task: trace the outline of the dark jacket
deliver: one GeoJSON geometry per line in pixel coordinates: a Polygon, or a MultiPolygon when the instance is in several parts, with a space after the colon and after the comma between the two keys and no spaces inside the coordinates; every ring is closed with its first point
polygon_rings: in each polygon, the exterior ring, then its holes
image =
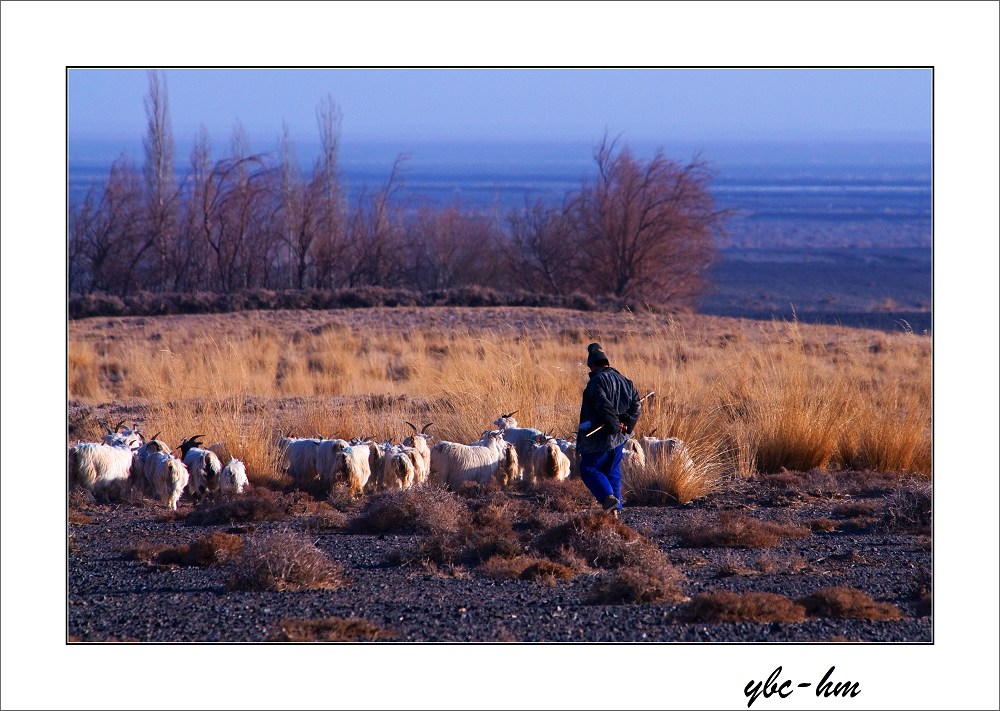
{"type": "Polygon", "coordinates": [[[627,440],[626,434],[620,431],[620,424],[624,422],[628,435],[633,432],[641,410],[641,405],[638,392],[632,382],[612,367],[607,367],[590,374],[588,384],[583,393],[580,420],[576,449],[578,453],[588,453],[610,451],[627,440]],[[589,437],[585,435],[602,424],[602,429],[589,437]]]}

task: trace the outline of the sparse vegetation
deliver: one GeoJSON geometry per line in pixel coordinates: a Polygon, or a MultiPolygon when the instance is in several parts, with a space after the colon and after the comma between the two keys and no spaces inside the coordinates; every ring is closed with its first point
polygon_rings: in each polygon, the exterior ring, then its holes
{"type": "Polygon", "coordinates": [[[783,524],[760,520],[728,511],[721,512],[714,522],[688,529],[683,529],[677,532],[683,545],[690,547],[770,548],[778,545],[786,538],[802,538],[810,535],[810,529],[796,524],[783,524]]]}
{"type": "Polygon", "coordinates": [[[264,590],[291,591],[309,589],[329,589],[338,587],[343,583],[340,568],[324,554],[304,535],[290,530],[264,534],[256,534],[248,538],[239,554],[231,561],[232,573],[228,587],[233,590],[264,590]]]}
{"type": "Polygon", "coordinates": [[[684,619],[691,622],[716,623],[755,622],[771,622],[792,623],[804,621],[806,614],[805,607],[777,594],[756,592],[738,593],[723,591],[696,594],[685,607],[683,613],[684,619]]]}
{"type": "Polygon", "coordinates": [[[173,546],[144,543],[131,549],[130,555],[137,560],[160,566],[206,566],[227,561],[240,551],[243,542],[240,536],[221,532],[213,532],[197,540],[193,543],[173,546]]]}
{"type": "Polygon", "coordinates": [[[872,620],[900,620],[903,615],[897,607],[889,603],[877,602],[861,591],[851,587],[833,586],[820,589],[798,601],[805,609],[810,616],[838,618],[852,618],[872,620]]]}
{"type": "Polygon", "coordinates": [[[268,641],[277,642],[361,642],[393,641],[399,637],[397,632],[385,629],[363,618],[353,617],[347,618],[332,617],[319,619],[293,619],[283,620],[277,623],[268,641]]]}
{"type": "Polygon", "coordinates": [[[468,515],[463,502],[450,492],[435,486],[421,486],[406,490],[383,492],[369,498],[363,510],[350,521],[349,527],[353,532],[368,533],[400,532],[417,533],[451,534],[468,525],[468,515]]]}

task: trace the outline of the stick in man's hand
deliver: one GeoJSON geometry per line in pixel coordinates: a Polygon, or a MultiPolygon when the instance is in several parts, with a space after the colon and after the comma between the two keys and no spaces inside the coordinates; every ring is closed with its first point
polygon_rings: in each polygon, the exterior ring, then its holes
{"type": "MultiPolygon", "coordinates": [[[[600,430],[605,426],[602,424],[588,433],[585,434],[586,438],[594,434],[600,430]]],[[[655,394],[655,391],[650,391],[644,396],[640,399],[640,403],[655,394]]]]}

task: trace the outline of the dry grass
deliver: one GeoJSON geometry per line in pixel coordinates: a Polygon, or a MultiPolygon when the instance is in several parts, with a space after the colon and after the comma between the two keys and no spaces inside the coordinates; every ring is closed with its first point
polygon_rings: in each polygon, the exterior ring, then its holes
{"type": "Polygon", "coordinates": [[[287,530],[278,532],[251,536],[245,543],[239,555],[231,561],[233,572],[228,584],[230,590],[265,590],[288,591],[312,589],[331,589],[339,587],[342,583],[340,568],[302,534],[287,530]]]}
{"type": "Polygon", "coordinates": [[[580,479],[574,478],[563,481],[540,480],[527,490],[529,500],[547,511],[563,513],[579,512],[590,507],[595,503],[593,496],[580,479]]]}
{"type": "Polygon", "coordinates": [[[694,548],[707,547],[767,548],[775,547],[788,538],[801,538],[810,535],[809,529],[799,525],[768,522],[730,512],[721,512],[714,523],[676,531],[680,538],[681,545],[694,548]]]}
{"type": "Polygon", "coordinates": [[[386,532],[451,534],[468,525],[468,513],[464,504],[455,494],[439,487],[427,485],[404,490],[381,492],[370,497],[361,512],[349,521],[349,531],[360,533],[382,533],[386,532]]]}
{"type": "Polygon", "coordinates": [[[682,587],[684,577],[679,571],[668,563],[664,557],[650,565],[625,567],[601,575],[591,590],[591,601],[600,604],[679,602],[686,599],[682,587]]]}
{"type": "Polygon", "coordinates": [[[283,520],[289,517],[285,502],[280,495],[275,492],[259,487],[253,487],[249,494],[213,504],[207,504],[196,507],[186,516],[187,524],[200,526],[283,520]]]}
{"type": "Polygon", "coordinates": [[[398,632],[385,629],[363,618],[353,617],[348,618],[330,617],[319,619],[291,619],[283,620],[276,624],[275,628],[268,640],[272,642],[367,642],[390,641],[398,639],[398,632]]]}
{"type": "Polygon", "coordinates": [[[568,566],[545,558],[524,555],[511,558],[492,557],[477,568],[484,576],[496,579],[541,581],[551,586],[559,580],[565,580],[572,579],[579,572],[568,566]]]}
{"type": "Polygon", "coordinates": [[[874,620],[897,620],[904,617],[897,607],[889,603],[877,602],[861,591],[850,587],[833,586],[820,589],[798,601],[810,616],[820,617],[874,620]]]}
{"type": "Polygon", "coordinates": [[[696,499],[704,497],[718,490],[722,485],[728,461],[720,454],[719,446],[707,444],[702,441],[685,442],[685,449],[690,458],[657,452],[651,456],[647,453],[646,465],[626,464],[622,469],[622,482],[623,496],[630,505],[658,505],[670,503],[686,504],[696,499]]]}
{"type": "Polygon", "coordinates": [[[565,522],[545,530],[532,541],[532,548],[556,560],[564,559],[568,553],[574,559],[585,561],[590,567],[609,569],[632,567],[643,567],[654,570],[670,566],[669,562],[656,544],[621,522],[602,513],[575,515],[565,522]]]}
{"type": "MultiPolygon", "coordinates": [[[[110,401],[141,407],[144,430],[161,432],[170,445],[199,432],[246,463],[252,483],[282,483],[276,444],[279,434],[363,436],[398,439],[408,431],[404,421],[433,422],[437,438],[471,442],[501,413],[518,410],[518,422],[566,435],[574,431],[587,371],[583,362],[587,340],[600,340],[617,366],[643,391],[656,390],[657,396],[645,403],[639,430],[703,445],[726,472],[808,470],[834,465],[930,474],[931,358],[930,339],[912,334],[879,334],[879,349],[871,350],[872,331],[781,322],[766,324],[709,317],[638,314],[591,314],[553,309],[380,308],[351,311],[247,312],[228,314],[80,320],[69,322],[69,399],[91,406],[110,401]]],[[[693,481],[687,494],[679,484],[660,490],[678,499],[696,498],[706,483],[693,481]]]]}
{"type": "Polygon", "coordinates": [[[803,622],[806,616],[806,607],[778,594],[757,592],[737,593],[724,591],[697,593],[684,608],[682,616],[687,622],[708,623],[770,622],[790,623],[803,622]]]}
{"type": "Polygon", "coordinates": [[[912,533],[926,535],[930,535],[932,528],[932,489],[929,483],[904,486],[886,497],[883,515],[878,523],[880,530],[895,533],[912,533]]]}
{"type": "Polygon", "coordinates": [[[192,543],[178,546],[171,546],[143,543],[131,549],[130,554],[135,559],[159,566],[206,566],[225,562],[238,553],[242,546],[243,542],[240,536],[221,532],[213,532],[192,543]]]}

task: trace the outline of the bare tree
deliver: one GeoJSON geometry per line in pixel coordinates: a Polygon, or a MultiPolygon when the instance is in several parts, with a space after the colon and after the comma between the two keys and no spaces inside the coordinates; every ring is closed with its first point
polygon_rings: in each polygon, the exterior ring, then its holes
{"type": "Polygon", "coordinates": [[[155,71],[150,71],[148,75],[149,89],[144,103],[147,116],[147,131],[143,143],[145,155],[144,167],[146,216],[148,223],[148,238],[151,242],[155,256],[155,264],[151,265],[151,277],[144,280],[161,292],[175,280],[173,276],[179,271],[176,233],[178,213],[178,193],[173,165],[174,155],[174,145],[171,128],[166,84],[155,71]]]}
{"type": "Polygon", "coordinates": [[[315,267],[317,286],[332,288],[345,270],[342,265],[346,244],[345,216],[339,172],[339,152],[342,118],[342,113],[331,96],[327,95],[317,108],[316,115],[320,139],[321,154],[314,167],[312,180],[309,187],[308,195],[316,223],[316,239],[311,243],[312,259],[315,267]]]}
{"type": "Polygon", "coordinates": [[[407,227],[405,254],[406,281],[409,286],[424,292],[474,284],[487,285],[494,284],[498,266],[503,261],[498,249],[499,237],[495,228],[488,218],[480,214],[463,211],[460,205],[456,204],[443,209],[421,208],[407,227]]]}
{"type": "Polygon", "coordinates": [[[280,224],[280,238],[287,248],[287,261],[292,279],[292,286],[301,289],[307,285],[307,275],[310,265],[310,252],[318,231],[318,200],[314,184],[304,185],[298,163],[291,141],[287,122],[283,127],[281,147],[280,224]]]}
{"type": "Polygon", "coordinates": [[[92,290],[124,296],[137,290],[138,284],[136,266],[142,254],[141,232],[143,225],[142,202],[142,190],[137,172],[127,156],[123,155],[113,163],[99,202],[95,207],[86,201],[86,212],[77,216],[74,229],[74,240],[80,242],[75,252],[89,271],[89,285],[92,290]]]}
{"type": "Polygon", "coordinates": [[[353,287],[365,285],[394,286],[399,283],[401,276],[402,211],[395,201],[403,184],[400,177],[402,163],[408,158],[404,154],[395,159],[389,176],[384,185],[372,194],[363,192],[351,217],[348,229],[348,248],[344,261],[348,286],[353,287]]]}
{"type": "Polygon", "coordinates": [[[216,162],[199,190],[200,202],[199,210],[200,232],[206,241],[213,256],[215,276],[219,290],[228,294],[253,282],[254,262],[258,259],[270,259],[270,253],[254,254],[254,250],[260,246],[255,238],[261,221],[270,223],[269,179],[273,175],[260,155],[248,155],[248,141],[241,125],[237,124],[234,130],[232,145],[233,156],[216,162]]]}
{"type": "Polygon", "coordinates": [[[527,205],[523,211],[510,213],[509,219],[511,247],[506,253],[506,259],[512,271],[518,275],[522,288],[529,290],[564,295],[578,289],[579,258],[574,243],[573,225],[563,210],[545,207],[541,201],[537,201],[532,205],[527,205]]]}
{"type": "Polygon", "coordinates": [[[649,162],[638,161],[626,148],[620,150],[605,138],[594,152],[599,174],[594,182],[585,185],[572,201],[569,210],[584,263],[580,276],[581,283],[591,291],[649,303],[679,304],[691,301],[704,290],[706,273],[716,254],[715,237],[722,235],[721,222],[726,213],[716,210],[708,186],[712,174],[706,163],[696,160],[683,166],[664,157],[659,150],[649,162]]]}
{"type": "Polygon", "coordinates": [[[194,145],[189,158],[188,175],[185,182],[186,190],[181,191],[181,205],[178,232],[178,242],[176,251],[177,269],[174,276],[173,291],[188,290],[215,291],[210,269],[208,227],[202,211],[207,195],[212,189],[210,178],[213,168],[208,133],[203,124],[196,133],[194,145]]]}

